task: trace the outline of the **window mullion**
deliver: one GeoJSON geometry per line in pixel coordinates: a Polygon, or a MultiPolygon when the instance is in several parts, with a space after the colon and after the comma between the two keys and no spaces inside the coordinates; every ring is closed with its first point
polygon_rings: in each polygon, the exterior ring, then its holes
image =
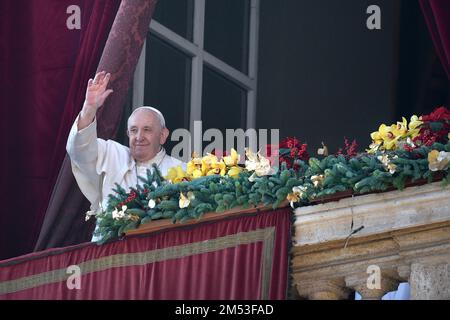
{"type": "Polygon", "coordinates": [[[145,78],[146,48],[146,41],[145,39],[143,46],[135,71],[133,81],[133,86],[132,107],[134,111],[134,109],[144,105],[145,82],[145,78]]]}
{"type": "Polygon", "coordinates": [[[253,86],[252,90],[248,90],[247,109],[247,128],[255,128],[256,124],[257,93],[257,82],[258,60],[259,29],[259,14],[260,0],[251,0],[250,22],[249,35],[249,76],[252,80],[253,86]]]}
{"type": "MultiPolygon", "coordinates": [[[[205,7],[205,0],[195,0],[194,15],[194,30],[193,39],[194,43],[198,48],[197,55],[192,58],[191,92],[190,127],[191,134],[194,132],[194,121],[201,120],[202,94],[203,72],[203,57],[204,35],[205,7]]],[[[201,151],[201,146],[196,146],[194,140],[194,149],[198,152],[199,147],[201,151]]]]}

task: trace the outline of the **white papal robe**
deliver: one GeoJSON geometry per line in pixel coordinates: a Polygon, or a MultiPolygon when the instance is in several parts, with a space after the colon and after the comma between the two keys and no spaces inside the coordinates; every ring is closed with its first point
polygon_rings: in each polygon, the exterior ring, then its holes
{"type": "MultiPolygon", "coordinates": [[[[97,213],[107,206],[108,195],[113,193],[113,189],[116,182],[128,191],[130,187],[136,187],[138,181],[137,176],[145,177],[147,168],[151,168],[153,163],[156,163],[163,176],[166,175],[169,169],[179,165],[185,170],[186,164],[177,159],[170,156],[165,152],[164,148],[152,159],[144,163],[137,164],[131,155],[129,148],[114,141],[110,140],[104,140],[97,137],[97,124],[96,119],[87,127],[78,132],[78,120],[78,116],[71,129],[67,142],[66,149],[70,157],[73,173],[81,191],[91,204],[90,210],[97,213]]],[[[92,241],[96,241],[100,239],[93,237],[92,241]]]]}

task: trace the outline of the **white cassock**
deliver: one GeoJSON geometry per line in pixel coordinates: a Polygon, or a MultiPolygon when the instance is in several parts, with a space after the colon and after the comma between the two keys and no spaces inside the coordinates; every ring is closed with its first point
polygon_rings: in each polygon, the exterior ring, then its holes
{"type": "MultiPolygon", "coordinates": [[[[156,163],[163,176],[167,174],[168,170],[179,165],[185,170],[187,165],[183,162],[166,154],[164,148],[152,159],[144,163],[137,164],[130,154],[129,148],[114,141],[110,140],[104,140],[97,137],[97,124],[96,119],[87,127],[79,131],[77,127],[79,117],[77,117],[71,129],[67,142],[66,149],[71,160],[72,170],[79,187],[81,191],[91,204],[90,210],[98,213],[103,208],[107,208],[108,195],[114,193],[112,189],[115,188],[115,182],[128,191],[130,187],[136,187],[138,181],[137,176],[146,177],[147,168],[151,168],[153,163],[156,163]]],[[[94,237],[92,241],[100,240],[94,237]]]]}
{"type": "MultiPolygon", "coordinates": [[[[386,293],[382,298],[382,300],[409,300],[410,298],[410,288],[409,284],[407,282],[403,283],[400,283],[398,288],[397,291],[394,291],[386,293]]],[[[361,296],[360,294],[356,292],[355,295],[355,300],[361,300],[361,296]]]]}

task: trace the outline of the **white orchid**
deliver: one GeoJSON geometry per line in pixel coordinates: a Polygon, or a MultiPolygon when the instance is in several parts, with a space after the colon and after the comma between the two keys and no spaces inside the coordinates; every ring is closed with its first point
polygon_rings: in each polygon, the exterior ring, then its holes
{"type": "Polygon", "coordinates": [[[181,208],[187,208],[190,204],[191,201],[195,199],[195,196],[193,192],[189,191],[186,196],[182,193],[180,193],[179,206],[181,208]]]}
{"type": "Polygon", "coordinates": [[[127,210],[127,206],[126,205],[122,205],[120,212],[117,208],[112,212],[112,218],[116,220],[122,219],[126,217],[125,211],[127,210]]]}
{"type": "Polygon", "coordinates": [[[390,157],[386,154],[376,157],[382,163],[385,168],[391,175],[395,173],[396,171],[397,166],[390,161],[393,159],[397,159],[398,157],[399,156],[395,156],[391,159],[388,158],[390,157]]]}
{"type": "Polygon", "coordinates": [[[314,187],[318,187],[322,185],[324,179],[324,175],[312,175],[314,176],[310,176],[312,177],[310,178],[314,185],[314,187]]]}
{"type": "Polygon", "coordinates": [[[248,160],[245,161],[245,166],[248,171],[254,171],[254,173],[249,177],[249,181],[253,182],[257,175],[259,177],[269,175],[274,175],[275,171],[270,164],[270,160],[261,155],[259,151],[257,154],[246,148],[246,155],[248,160]]]}
{"type": "Polygon", "coordinates": [[[436,150],[433,150],[428,154],[429,168],[432,171],[446,170],[448,168],[450,161],[450,152],[440,151],[440,152],[436,150]]]}

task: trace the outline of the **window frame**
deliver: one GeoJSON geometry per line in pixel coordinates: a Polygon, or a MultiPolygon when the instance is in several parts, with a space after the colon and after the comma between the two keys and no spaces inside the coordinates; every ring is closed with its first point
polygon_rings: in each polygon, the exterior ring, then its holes
{"type": "MultiPolygon", "coordinates": [[[[247,128],[243,129],[255,128],[256,122],[257,84],[258,62],[259,22],[259,16],[260,0],[250,0],[248,67],[248,75],[238,70],[206,51],[204,47],[205,0],[195,0],[194,4],[193,23],[193,40],[192,42],[171,30],[155,20],[152,20],[149,27],[149,32],[181,51],[191,58],[190,106],[189,128],[192,133],[194,130],[194,121],[201,121],[203,80],[203,69],[205,65],[248,92],[247,93],[247,113],[246,122],[247,128]]],[[[145,42],[134,74],[133,85],[133,109],[144,104],[146,49],[146,42],[145,42]]]]}

